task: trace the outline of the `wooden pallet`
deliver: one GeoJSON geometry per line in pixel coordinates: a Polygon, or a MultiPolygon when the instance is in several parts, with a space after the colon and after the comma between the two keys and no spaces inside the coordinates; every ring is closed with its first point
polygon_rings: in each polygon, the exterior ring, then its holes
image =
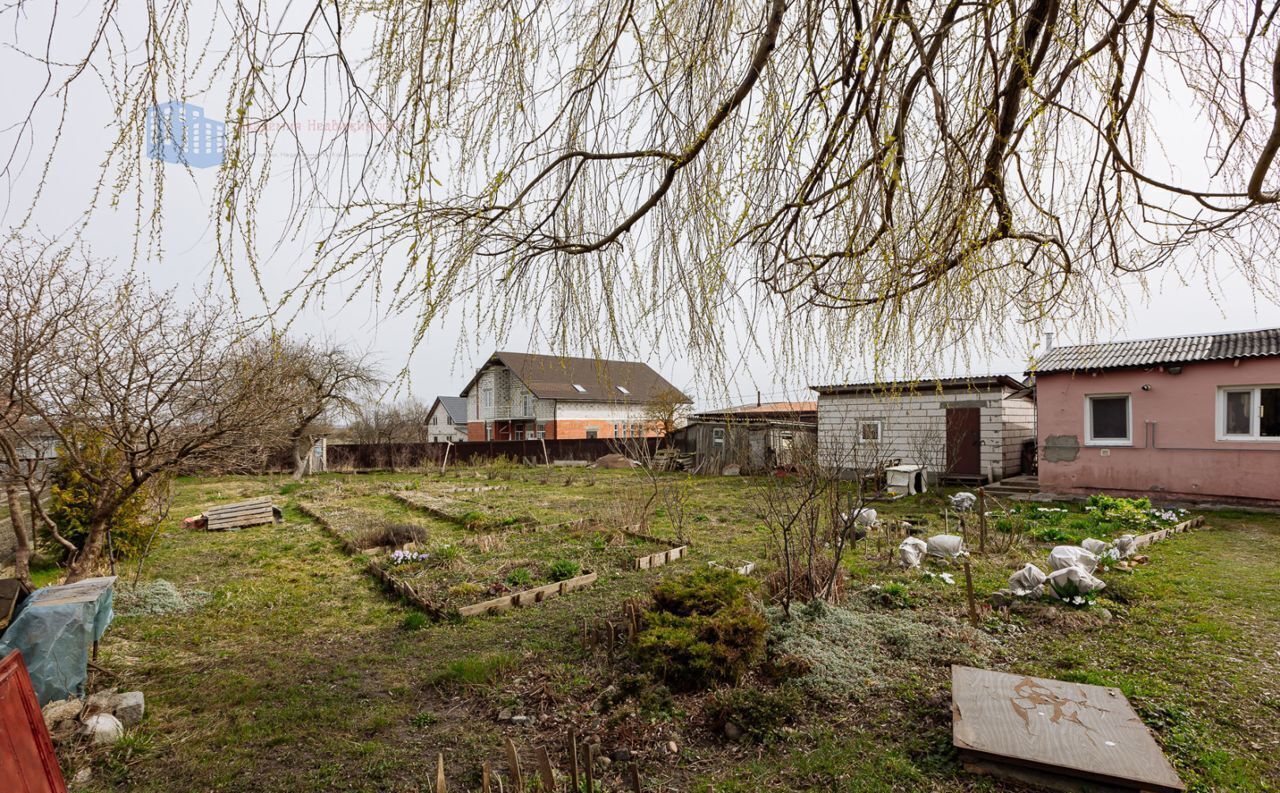
{"type": "Polygon", "coordinates": [[[275,522],[275,513],[270,497],[262,497],[246,501],[212,508],[203,513],[207,530],[214,531],[233,529],[271,523],[275,522]]]}

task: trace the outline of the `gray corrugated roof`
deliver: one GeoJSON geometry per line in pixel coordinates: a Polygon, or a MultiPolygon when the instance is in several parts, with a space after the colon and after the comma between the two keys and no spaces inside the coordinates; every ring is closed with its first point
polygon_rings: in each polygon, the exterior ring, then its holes
{"type": "Polygon", "coordinates": [[[467,401],[465,397],[446,396],[442,395],[437,397],[437,401],[441,404],[447,414],[450,421],[455,424],[467,424],[467,401]]]}
{"type": "Polygon", "coordinates": [[[975,376],[881,382],[867,382],[830,385],[813,385],[809,387],[822,395],[843,394],[894,394],[903,393],[918,394],[933,391],[973,391],[1006,388],[1017,390],[1026,388],[1027,384],[1008,375],[981,375],[975,376]]]}
{"type": "Polygon", "coordinates": [[[1140,367],[1194,362],[1280,355],[1280,328],[1260,330],[1150,339],[1057,347],[1049,351],[1034,365],[1034,371],[1039,373],[1066,371],[1140,367]]]}

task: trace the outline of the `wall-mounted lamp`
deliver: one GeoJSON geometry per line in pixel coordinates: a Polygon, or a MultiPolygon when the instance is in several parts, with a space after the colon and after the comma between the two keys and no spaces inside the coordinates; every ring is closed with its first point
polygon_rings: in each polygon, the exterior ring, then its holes
{"type": "Polygon", "coordinates": [[[1151,385],[1149,384],[1145,384],[1140,387],[1144,391],[1150,391],[1151,389],[1151,385]]]}

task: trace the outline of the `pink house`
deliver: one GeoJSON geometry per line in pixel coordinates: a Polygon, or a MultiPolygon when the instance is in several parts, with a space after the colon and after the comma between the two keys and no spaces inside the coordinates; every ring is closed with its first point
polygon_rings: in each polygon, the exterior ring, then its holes
{"type": "Polygon", "coordinates": [[[1040,490],[1052,493],[1090,493],[1099,491],[1157,496],[1171,499],[1280,502],[1280,329],[1264,330],[1052,348],[1035,366],[1040,490]]]}

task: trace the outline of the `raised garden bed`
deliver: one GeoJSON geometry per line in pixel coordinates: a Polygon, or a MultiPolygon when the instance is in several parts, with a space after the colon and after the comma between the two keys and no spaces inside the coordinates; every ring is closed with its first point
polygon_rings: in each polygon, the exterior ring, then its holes
{"type": "Polygon", "coordinates": [[[557,527],[532,528],[516,525],[478,533],[451,522],[418,520],[428,524],[397,523],[379,530],[378,521],[387,521],[386,515],[357,507],[312,503],[300,507],[342,542],[345,550],[366,558],[370,573],[390,589],[433,616],[456,615],[471,616],[545,601],[591,584],[602,570],[621,572],[635,568],[637,557],[670,554],[660,543],[617,532],[603,532],[590,524],[572,523],[557,527]],[[368,545],[369,538],[392,540],[386,544],[368,545]]]}

